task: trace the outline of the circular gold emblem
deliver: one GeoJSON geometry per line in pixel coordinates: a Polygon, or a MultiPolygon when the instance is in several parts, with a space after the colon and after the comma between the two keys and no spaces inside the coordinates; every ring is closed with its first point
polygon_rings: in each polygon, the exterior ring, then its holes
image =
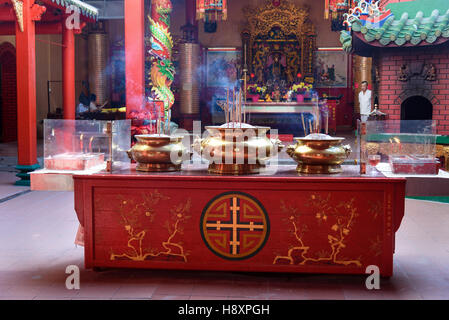
{"type": "Polygon", "coordinates": [[[217,196],[209,202],[203,210],[200,222],[200,228],[202,237],[206,245],[213,253],[222,258],[230,260],[241,260],[249,258],[258,253],[264,246],[268,238],[270,229],[268,216],[264,208],[260,202],[249,194],[238,192],[227,192],[217,196]]]}

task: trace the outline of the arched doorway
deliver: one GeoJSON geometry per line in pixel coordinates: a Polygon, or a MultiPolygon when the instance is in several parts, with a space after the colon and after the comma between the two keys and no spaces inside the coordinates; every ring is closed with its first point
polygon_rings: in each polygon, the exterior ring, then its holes
{"type": "MultiPolygon", "coordinates": [[[[403,101],[401,105],[401,120],[432,120],[433,114],[433,106],[431,102],[426,98],[422,96],[411,96],[403,101]]],[[[415,132],[419,133],[422,128],[418,122],[413,122],[412,124],[406,125],[405,123],[401,123],[401,132],[408,132],[412,133],[415,132]]],[[[426,124],[422,123],[423,127],[426,124]]]]}
{"type": "Polygon", "coordinates": [[[17,88],[16,65],[16,51],[14,46],[10,42],[6,42],[0,45],[0,142],[11,142],[17,140],[17,88]]]}

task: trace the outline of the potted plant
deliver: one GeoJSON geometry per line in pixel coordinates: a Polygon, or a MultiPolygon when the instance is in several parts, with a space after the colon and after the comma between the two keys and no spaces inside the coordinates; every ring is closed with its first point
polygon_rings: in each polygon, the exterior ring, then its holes
{"type": "Polygon", "coordinates": [[[267,88],[265,87],[260,86],[256,84],[248,86],[248,93],[251,98],[253,101],[254,102],[258,102],[259,100],[264,98],[267,88]]]}
{"type": "Polygon", "coordinates": [[[248,96],[252,99],[253,102],[258,102],[259,100],[259,96],[257,92],[257,85],[255,84],[251,85],[250,84],[247,88],[247,92],[248,96]]]}
{"type": "Polygon", "coordinates": [[[311,84],[307,84],[303,82],[302,82],[298,84],[294,84],[291,89],[296,95],[297,102],[299,103],[303,103],[306,93],[310,92],[310,89],[311,91],[313,87],[311,84]]]}

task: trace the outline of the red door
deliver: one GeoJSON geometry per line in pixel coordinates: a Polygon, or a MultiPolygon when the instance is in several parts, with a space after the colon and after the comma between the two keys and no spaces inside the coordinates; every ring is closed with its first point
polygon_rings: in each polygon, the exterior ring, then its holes
{"type": "Polygon", "coordinates": [[[8,42],[5,42],[0,45],[0,142],[8,142],[17,141],[17,93],[16,60],[16,51],[14,46],[8,42]]]}

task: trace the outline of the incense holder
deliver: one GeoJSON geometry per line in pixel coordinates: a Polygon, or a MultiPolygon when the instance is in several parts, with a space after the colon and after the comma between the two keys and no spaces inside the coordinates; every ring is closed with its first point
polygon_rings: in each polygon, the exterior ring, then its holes
{"type": "Polygon", "coordinates": [[[191,158],[192,154],[182,144],[183,136],[151,135],[136,135],[137,143],[127,152],[129,157],[137,162],[136,170],[146,172],[163,172],[180,171],[181,169],[182,162],[191,158]]]}
{"type": "Polygon", "coordinates": [[[312,134],[302,138],[294,138],[296,144],[288,147],[286,151],[288,155],[294,159],[298,164],[296,172],[310,174],[333,174],[342,172],[341,164],[347,159],[352,151],[350,145],[341,145],[345,138],[333,137],[321,134],[312,134]]]}
{"type": "Polygon", "coordinates": [[[270,139],[266,136],[271,127],[255,127],[245,124],[226,124],[222,126],[213,126],[205,127],[209,135],[206,139],[197,139],[192,146],[194,150],[209,162],[208,172],[223,175],[244,175],[260,173],[265,166],[267,161],[282,150],[283,146],[280,140],[270,139]]]}

